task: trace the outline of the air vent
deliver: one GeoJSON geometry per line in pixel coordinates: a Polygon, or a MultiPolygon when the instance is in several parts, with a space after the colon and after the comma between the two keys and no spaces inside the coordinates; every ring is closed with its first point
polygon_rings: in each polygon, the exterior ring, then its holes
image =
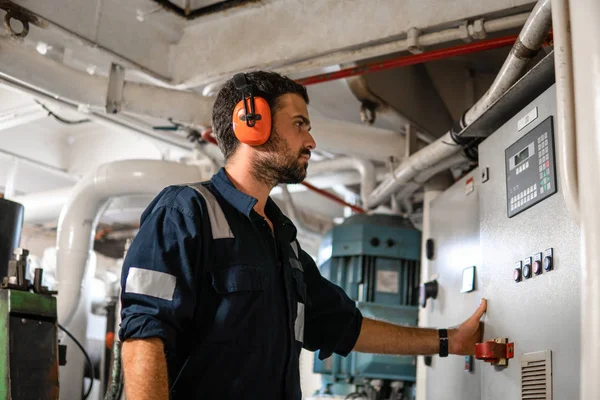
{"type": "Polygon", "coordinates": [[[552,370],[551,351],[547,350],[538,352],[522,354],[521,359],[521,400],[552,400],[552,370]]]}

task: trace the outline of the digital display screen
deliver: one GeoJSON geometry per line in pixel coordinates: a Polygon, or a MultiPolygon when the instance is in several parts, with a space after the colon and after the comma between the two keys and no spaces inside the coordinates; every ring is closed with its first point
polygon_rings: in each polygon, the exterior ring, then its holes
{"type": "Polygon", "coordinates": [[[515,166],[526,160],[529,156],[529,147],[527,147],[515,156],[515,166]]]}

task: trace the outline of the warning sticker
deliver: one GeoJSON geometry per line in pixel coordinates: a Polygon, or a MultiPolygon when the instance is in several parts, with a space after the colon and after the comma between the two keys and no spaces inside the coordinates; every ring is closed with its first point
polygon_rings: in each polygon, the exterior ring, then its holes
{"type": "Polygon", "coordinates": [[[384,270],[377,271],[376,286],[376,291],[379,292],[396,294],[399,293],[399,272],[396,271],[384,270]]]}
{"type": "Polygon", "coordinates": [[[470,177],[470,178],[466,180],[465,185],[465,194],[468,195],[474,191],[474,177],[470,177]]]}

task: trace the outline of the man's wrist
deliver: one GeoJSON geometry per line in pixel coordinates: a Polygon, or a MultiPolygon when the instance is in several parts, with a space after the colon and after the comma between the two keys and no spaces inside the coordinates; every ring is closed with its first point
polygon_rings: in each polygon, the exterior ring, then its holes
{"type": "Polygon", "coordinates": [[[456,335],[458,331],[457,329],[448,329],[448,350],[449,354],[457,354],[457,350],[456,335]]]}

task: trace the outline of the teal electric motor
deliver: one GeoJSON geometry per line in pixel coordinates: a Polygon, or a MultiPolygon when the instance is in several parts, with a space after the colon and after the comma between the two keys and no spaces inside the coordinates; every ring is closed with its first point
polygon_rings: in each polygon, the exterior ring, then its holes
{"type": "MultiPolygon", "coordinates": [[[[393,215],[355,215],[334,228],[325,235],[320,247],[317,262],[324,277],[342,288],[357,304],[364,317],[382,320],[408,326],[417,326],[421,243],[421,233],[406,219],[393,215]]],[[[322,375],[323,386],[320,393],[347,396],[360,393],[367,394],[371,391],[388,392],[382,398],[411,398],[416,375],[416,358],[411,356],[395,356],[368,354],[352,352],[347,358],[334,355],[322,361],[315,355],[314,372],[322,375]]]]}

